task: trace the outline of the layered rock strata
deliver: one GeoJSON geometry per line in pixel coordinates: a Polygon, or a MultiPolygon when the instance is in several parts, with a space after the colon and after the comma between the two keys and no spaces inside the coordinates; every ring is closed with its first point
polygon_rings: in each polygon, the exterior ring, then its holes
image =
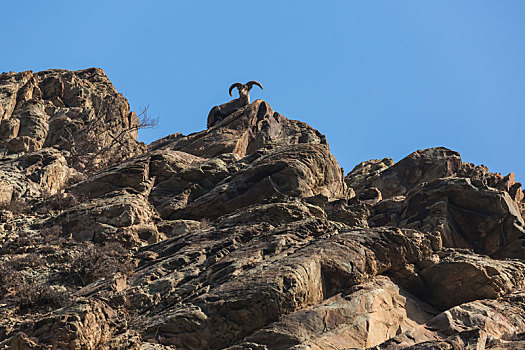
{"type": "MultiPolygon", "coordinates": [[[[37,73],[4,73],[0,78],[0,129],[4,158],[0,159],[0,347],[12,349],[487,349],[520,349],[525,345],[525,238],[523,193],[513,174],[503,176],[463,161],[458,153],[444,148],[418,150],[397,163],[389,159],[365,161],[344,176],[323,135],[303,122],[290,120],[272,110],[266,102],[258,100],[233,113],[208,129],[191,135],[172,134],[150,144],[147,150],[136,139],[137,116],[99,68],[74,72],[55,70],[37,73]],[[79,166],[75,131],[86,126],[116,131],[125,137],[118,147],[128,147],[130,156],[87,169],[79,166]],[[105,123],[89,123],[95,116],[105,123]]],[[[100,137],[99,150],[107,146],[107,139],[100,137]]],[[[87,157],[98,150],[86,150],[87,157]]]]}

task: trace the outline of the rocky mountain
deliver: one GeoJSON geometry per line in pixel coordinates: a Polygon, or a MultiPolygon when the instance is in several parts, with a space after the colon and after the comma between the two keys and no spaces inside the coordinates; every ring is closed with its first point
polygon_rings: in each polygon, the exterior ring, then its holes
{"type": "Polygon", "coordinates": [[[345,175],[331,152],[324,136],[309,125],[289,119],[273,111],[269,104],[259,99],[233,113],[206,130],[188,135],[171,134],[147,146],[135,140],[141,123],[123,96],[118,94],[102,70],[96,68],[78,71],[52,70],[41,72],[5,73],[0,76],[0,250],[0,349],[256,349],[525,349],[525,205],[523,193],[513,174],[504,176],[463,161],[458,153],[442,147],[416,151],[397,163],[388,158],[363,162],[345,175]]]}

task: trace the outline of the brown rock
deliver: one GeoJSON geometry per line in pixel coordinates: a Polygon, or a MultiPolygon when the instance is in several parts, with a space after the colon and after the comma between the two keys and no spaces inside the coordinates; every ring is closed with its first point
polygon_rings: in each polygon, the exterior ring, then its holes
{"type": "MultiPolygon", "coordinates": [[[[174,151],[167,149],[163,149],[163,150],[151,153],[150,166],[152,176],[155,176],[157,183],[160,183],[182,171],[189,166],[195,166],[206,161],[206,159],[182,152],[178,151],[174,151]]],[[[205,168],[201,171],[204,172],[205,168]]]]}
{"type": "Polygon", "coordinates": [[[321,219],[326,219],[326,213],[320,208],[312,205],[306,204],[296,201],[281,203],[257,204],[243,208],[231,214],[222,216],[215,224],[219,227],[230,227],[239,225],[267,223],[273,226],[279,226],[314,217],[321,219]]]}
{"type": "MultiPolygon", "coordinates": [[[[316,242],[315,235],[325,235],[336,228],[325,222],[306,220],[297,224],[265,233],[254,225],[239,232],[235,227],[219,230],[206,230],[162,244],[156,261],[165,266],[177,267],[168,275],[162,272],[160,280],[148,283],[150,274],[160,272],[155,263],[149,262],[149,266],[132,283],[143,291],[133,297],[148,303],[155,303],[157,296],[147,296],[155,290],[162,295],[172,295],[192,299],[192,303],[158,313],[149,323],[149,331],[158,334],[165,339],[165,343],[186,348],[219,348],[233,342],[290,312],[294,312],[312,304],[317,304],[353,286],[363,282],[370,276],[399,269],[407,263],[423,266],[432,255],[431,242],[411,231],[382,230],[353,231],[323,238],[316,242]],[[224,249],[217,251],[219,255],[204,255],[210,244],[224,246],[230,253],[223,256],[224,249]],[[223,244],[224,240],[236,242],[241,232],[244,244],[223,244]],[[203,237],[209,235],[215,238],[213,243],[203,237]],[[285,241],[296,241],[295,245],[286,245],[285,241]],[[374,256],[373,261],[367,261],[366,257],[374,256]],[[189,273],[194,277],[182,279],[189,273]]],[[[356,339],[360,331],[349,334],[348,341],[356,339]]],[[[392,333],[397,321],[384,319],[385,323],[392,321],[392,333]]],[[[357,321],[347,314],[349,325],[357,321]]],[[[371,342],[380,342],[386,338],[374,339],[372,335],[371,342]]],[[[335,314],[330,322],[338,322],[335,314]]],[[[276,337],[275,342],[283,341],[276,337]]]]}
{"type": "Polygon", "coordinates": [[[0,74],[0,119],[5,120],[10,119],[13,112],[17,103],[17,94],[20,89],[30,80],[33,75],[29,70],[25,72],[19,73],[12,72],[0,74]]]}
{"type": "MultiPolygon", "coordinates": [[[[24,330],[29,337],[38,339],[41,346],[69,349],[97,349],[112,337],[112,332],[110,324],[115,316],[115,312],[101,301],[88,301],[90,302],[80,303],[76,306],[59,310],[53,314],[44,317],[35,324],[28,324],[24,330]]],[[[28,347],[22,347],[23,350],[28,347]]]]}
{"type": "Polygon", "coordinates": [[[373,214],[368,220],[371,226],[399,226],[403,212],[403,208],[406,198],[405,196],[396,196],[391,198],[382,200],[374,205],[373,210],[372,209],[373,214]]]}
{"type": "Polygon", "coordinates": [[[407,196],[399,226],[415,228],[423,231],[440,233],[445,247],[471,248],[480,253],[500,257],[525,258],[525,249],[521,243],[525,238],[524,223],[517,205],[510,197],[507,192],[499,191],[488,187],[484,188],[479,188],[472,185],[470,179],[456,178],[444,178],[423,185],[412,190],[407,196]]]}
{"type": "Polygon", "coordinates": [[[5,119],[0,122],[0,140],[5,141],[12,139],[18,136],[20,125],[20,121],[17,119],[12,118],[14,119],[5,119]]]}
{"type": "Polygon", "coordinates": [[[174,237],[179,237],[205,227],[208,224],[204,221],[186,220],[163,220],[161,224],[159,225],[158,230],[163,233],[169,238],[174,237]]]}
{"type": "Polygon", "coordinates": [[[476,165],[468,162],[464,162],[461,169],[458,174],[458,177],[470,178],[473,184],[478,187],[483,187],[487,186],[491,187],[495,187],[496,185],[503,177],[501,174],[495,173],[490,173],[487,167],[483,165],[476,165]]]}
{"type": "Polygon", "coordinates": [[[382,199],[382,195],[380,191],[375,187],[369,187],[371,188],[367,188],[360,193],[358,198],[361,202],[372,205],[377,203],[381,201],[382,199]]]}
{"type": "Polygon", "coordinates": [[[90,200],[66,210],[55,219],[63,228],[65,236],[69,235],[77,241],[92,241],[97,242],[116,241],[132,245],[140,244],[144,242],[155,243],[159,238],[158,232],[152,223],[153,211],[145,197],[141,195],[132,195],[125,193],[115,193],[111,196],[90,200]],[[142,224],[152,224],[146,226],[142,224]]]}
{"type": "Polygon", "coordinates": [[[170,148],[202,157],[210,158],[225,153],[235,153],[242,157],[251,154],[261,148],[273,145],[289,145],[305,143],[310,144],[327,144],[324,135],[304,123],[288,119],[273,111],[267,103],[261,100],[257,100],[232,114],[210,129],[184,137],[177,138],[169,144],[170,148]]]}
{"type": "Polygon", "coordinates": [[[9,347],[6,349],[13,350],[27,350],[38,349],[39,347],[38,345],[25,334],[21,332],[11,338],[10,341],[9,347]]]}
{"type": "Polygon", "coordinates": [[[136,114],[130,113],[128,102],[122,95],[118,94],[109,80],[101,69],[92,68],[75,72],[57,69],[34,73],[30,71],[21,73],[8,73],[0,76],[0,105],[2,113],[0,128],[0,139],[6,142],[7,148],[11,153],[32,152],[44,147],[54,147],[70,151],[77,155],[94,152],[111,144],[116,136],[119,140],[119,145],[130,155],[140,153],[144,147],[136,142],[138,121],[136,114]],[[96,136],[89,139],[89,144],[80,140],[90,133],[96,136]],[[91,120],[101,120],[101,123],[92,123],[91,120]]]}
{"type": "Polygon", "coordinates": [[[321,194],[313,197],[305,198],[304,201],[317,206],[325,212],[323,217],[327,217],[330,220],[343,223],[350,227],[363,228],[369,227],[368,220],[370,216],[370,207],[369,205],[351,198],[350,200],[344,199],[336,199],[329,200],[329,198],[321,194]]]}
{"type": "Polygon", "coordinates": [[[440,262],[422,270],[417,274],[424,286],[417,294],[422,295],[424,299],[438,309],[445,310],[457,305],[480,299],[496,299],[513,291],[522,289],[525,285],[525,263],[518,260],[495,260],[482,256],[453,252],[443,252],[447,255],[441,258],[440,262]]]}
{"type": "Polygon", "coordinates": [[[475,301],[456,306],[438,315],[424,324],[401,334],[381,344],[377,349],[386,350],[411,349],[435,349],[445,345],[444,349],[454,349],[453,344],[456,344],[456,348],[469,348],[504,349],[520,349],[520,335],[525,329],[524,297],[522,292],[517,292],[495,300],[483,300],[475,301]]]}
{"type": "Polygon", "coordinates": [[[103,196],[108,193],[120,190],[124,190],[135,193],[146,193],[151,189],[149,170],[149,157],[144,157],[122,164],[113,166],[91,176],[87,179],[70,187],[67,191],[91,198],[103,196]]]}
{"type": "Polygon", "coordinates": [[[522,201],[524,197],[524,195],[521,189],[521,183],[516,183],[515,178],[515,174],[511,172],[510,174],[504,177],[497,183],[495,187],[508,193],[514,201],[518,203],[522,201]]]}
{"type": "Polygon", "coordinates": [[[0,184],[0,203],[7,203],[11,201],[13,196],[13,184],[7,181],[1,179],[0,184]]]}
{"type": "Polygon", "coordinates": [[[350,186],[352,185],[356,186],[358,184],[365,183],[369,179],[377,175],[383,171],[394,165],[394,161],[390,158],[385,158],[381,160],[374,159],[367,161],[362,162],[354,167],[355,168],[346,175],[345,180],[350,186]]]}
{"type": "Polygon", "coordinates": [[[207,160],[187,154],[179,151],[176,156],[186,155],[188,162],[179,162],[173,163],[169,158],[152,158],[152,175],[156,176],[156,185],[153,189],[149,198],[160,214],[164,218],[170,218],[174,211],[180,210],[186,207],[191,201],[196,199],[210,191],[222,181],[235,172],[243,165],[238,163],[239,157],[234,154],[226,154],[207,160]]]}
{"type": "Polygon", "coordinates": [[[10,152],[15,153],[28,152],[32,152],[37,150],[41,148],[42,144],[35,139],[28,136],[20,136],[15,138],[10,139],[7,144],[7,148],[10,152]]]}
{"type": "Polygon", "coordinates": [[[63,188],[73,172],[68,166],[65,158],[60,151],[50,148],[47,148],[18,157],[17,156],[5,158],[0,164],[0,181],[4,190],[2,191],[5,198],[9,197],[14,199],[23,198],[32,198],[44,195],[53,195],[63,188]]]}
{"type": "Polygon", "coordinates": [[[345,188],[339,165],[325,145],[310,145],[303,144],[279,148],[265,156],[261,157],[248,166],[238,171],[227,181],[220,183],[212,190],[193,201],[188,203],[184,209],[176,211],[169,218],[187,218],[191,219],[205,217],[214,218],[240,208],[280,196],[307,197],[322,194],[330,198],[345,197],[345,188]]]}
{"type": "Polygon", "coordinates": [[[249,342],[265,345],[269,348],[290,348],[294,346],[317,349],[344,348],[362,348],[375,346],[395,336],[401,332],[409,330],[433,318],[436,313],[433,309],[402,291],[386,277],[379,277],[371,281],[358,285],[343,294],[337,294],[312,307],[308,307],[287,315],[263,329],[254,333],[246,338],[249,342]]]}
{"type": "Polygon", "coordinates": [[[511,173],[506,176],[503,176],[498,173],[492,173],[488,171],[487,167],[483,166],[476,166],[470,163],[463,163],[462,168],[458,174],[459,177],[466,177],[471,179],[473,185],[480,188],[489,187],[495,188],[507,192],[510,196],[519,206],[524,198],[520,183],[516,183],[515,178],[515,174],[511,173]]]}
{"type": "Polygon", "coordinates": [[[523,194],[513,175],[490,173],[486,167],[461,162],[460,155],[443,147],[417,151],[396,164],[389,158],[360,163],[345,179],[322,134],[303,123],[284,118],[260,100],[236,110],[206,130],[189,135],[173,134],[151,144],[148,152],[136,140],[137,117],[100,69],[76,71],[53,70],[37,73],[4,73],[0,79],[0,187],[0,348],[139,349],[340,349],[372,347],[379,349],[520,349],[525,341],[524,250],[523,194]],[[111,142],[114,132],[125,136],[116,148],[111,142]]]}
{"type": "Polygon", "coordinates": [[[43,191],[47,195],[52,195],[64,188],[67,181],[73,172],[68,166],[65,157],[54,149],[46,149],[48,148],[20,157],[18,164],[23,165],[26,175],[34,182],[40,185],[43,191]]]}
{"type": "Polygon", "coordinates": [[[413,187],[424,182],[453,175],[459,171],[462,165],[461,157],[458,153],[442,147],[423,150],[419,150],[406,157],[394,165],[388,167],[390,161],[374,162],[369,165],[363,163],[346,177],[346,182],[348,186],[353,188],[358,194],[366,188],[373,187],[377,187],[382,194],[383,198],[388,198],[400,195],[404,195],[413,187]]]}

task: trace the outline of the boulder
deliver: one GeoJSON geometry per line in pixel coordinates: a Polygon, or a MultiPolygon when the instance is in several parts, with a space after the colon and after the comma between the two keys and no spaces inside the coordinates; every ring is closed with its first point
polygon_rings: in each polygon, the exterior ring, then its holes
{"type": "Polygon", "coordinates": [[[415,286],[414,292],[436,308],[442,310],[446,310],[455,306],[472,301],[486,299],[496,299],[517,290],[521,290],[525,285],[525,262],[518,260],[496,260],[470,253],[457,252],[452,250],[443,252],[439,262],[416,273],[418,281],[410,281],[415,286]]]}
{"type": "Polygon", "coordinates": [[[442,147],[419,150],[414,152],[397,163],[393,165],[390,159],[385,159],[382,161],[372,161],[368,163],[362,163],[346,176],[345,180],[348,186],[353,188],[357,195],[366,188],[375,187],[381,192],[383,198],[390,198],[395,196],[404,195],[412,188],[417,185],[432,180],[453,175],[461,169],[462,163],[459,153],[442,147]]]}
{"type": "Polygon", "coordinates": [[[234,153],[242,157],[251,154],[261,148],[276,145],[311,144],[327,144],[325,136],[305,123],[288,119],[272,110],[268,104],[261,100],[257,100],[237,111],[209,129],[183,137],[174,138],[172,142],[158,142],[150,145],[151,151],[160,147],[167,147],[171,149],[181,151],[202,157],[210,158],[225,153],[234,153]]]}
{"type": "Polygon", "coordinates": [[[507,192],[494,189],[489,187],[479,188],[472,185],[470,179],[450,177],[436,180],[415,188],[407,194],[399,224],[400,227],[409,227],[428,232],[440,232],[444,247],[470,248],[479,253],[499,257],[525,258],[525,228],[523,219],[517,206],[507,192]]]}
{"type": "Polygon", "coordinates": [[[64,188],[68,180],[75,172],[68,166],[67,161],[61,152],[53,148],[46,148],[17,157],[10,157],[6,158],[0,164],[0,179],[2,186],[6,191],[4,194],[5,198],[19,199],[20,198],[28,199],[43,196],[53,195],[64,188]]]}
{"type": "Polygon", "coordinates": [[[516,292],[494,300],[489,299],[469,302],[454,307],[437,315],[425,323],[398,335],[381,344],[377,348],[381,350],[418,349],[455,349],[459,348],[486,349],[520,349],[523,342],[522,335],[525,329],[525,309],[523,292],[516,292]]]}
{"type": "Polygon", "coordinates": [[[10,72],[0,75],[0,139],[4,144],[3,148],[10,153],[24,153],[36,151],[44,147],[50,147],[71,152],[71,156],[81,157],[89,153],[95,155],[102,149],[114,144],[116,138],[121,152],[125,153],[125,157],[143,152],[145,147],[136,140],[139,121],[135,113],[130,112],[127,100],[117,92],[103,71],[97,67],[83,70],[73,71],[56,69],[35,73],[30,71],[19,73],[10,72]]]}
{"type": "Polygon", "coordinates": [[[247,337],[248,342],[274,349],[285,349],[295,347],[320,349],[339,348],[366,348],[378,345],[402,332],[405,332],[424,323],[434,317],[437,312],[401,289],[387,278],[379,276],[372,280],[355,286],[344,293],[335,295],[314,306],[307,307],[287,315],[277,321],[247,337]]]}
{"type": "Polygon", "coordinates": [[[58,311],[43,317],[36,322],[27,322],[20,327],[23,331],[6,340],[12,349],[34,349],[49,348],[53,347],[67,349],[88,349],[93,350],[108,342],[111,338],[113,333],[111,325],[116,315],[114,310],[113,310],[101,301],[88,301],[83,303],[79,303],[75,306],[58,310],[58,311]],[[34,341],[38,338],[38,342],[34,341]]]}
{"type": "Polygon", "coordinates": [[[141,195],[134,195],[123,192],[121,193],[114,193],[110,196],[88,200],[88,199],[81,200],[79,204],[65,210],[51,221],[60,225],[65,236],[80,242],[85,241],[92,241],[100,243],[111,241],[120,242],[127,245],[140,245],[147,242],[154,243],[160,239],[158,232],[152,220],[155,215],[146,198],[141,195]]]}
{"type": "Polygon", "coordinates": [[[272,199],[286,196],[302,198],[322,194],[330,198],[340,198],[345,197],[345,188],[340,167],[325,145],[317,145],[299,144],[291,146],[281,147],[267,153],[220,182],[211,190],[193,201],[188,201],[184,207],[171,213],[169,218],[215,218],[240,208],[272,199]]]}

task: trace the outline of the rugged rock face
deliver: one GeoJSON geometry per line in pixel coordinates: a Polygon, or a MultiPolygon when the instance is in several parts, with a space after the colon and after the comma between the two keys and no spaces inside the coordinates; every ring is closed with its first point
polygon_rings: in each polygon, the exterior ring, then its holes
{"type": "Polygon", "coordinates": [[[170,135],[151,144],[150,150],[168,148],[203,157],[211,158],[226,153],[233,153],[243,157],[253,153],[259,149],[275,146],[302,144],[318,144],[327,145],[325,136],[303,122],[290,120],[272,110],[268,104],[261,100],[257,100],[252,103],[231,114],[209,129],[183,137],[179,134],[170,135]]]}
{"type": "Polygon", "coordinates": [[[207,130],[189,135],[172,134],[151,144],[147,150],[135,140],[137,118],[100,69],[74,72],[55,70],[38,73],[7,73],[0,76],[0,128],[4,158],[0,159],[0,348],[18,349],[482,349],[521,349],[525,343],[525,238],[523,193],[513,174],[503,176],[462,161],[459,154],[443,147],[417,151],[396,164],[390,159],[365,161],[345,176],[321,134],[307,125],[276,114],[266,102],[258,100],[231,114],[207,130]],[[95,160],[114,135],[104,134],[109,129],[124,137],[110,146],[130,149],[129,159],[95,160]],[[98,129],[97,147],[79,150],[79,130],[98,129]]]}
{"type": "MultiPolygon", "coordinates": [[[[74,72],[56,69],[35,73],[29,71],[18,73],[11,72],[0,75],[0,152],[7,154],[16,154],[32,152],[49,147],[63,151],[72,161],[73,165],[85,167],[87,154],[93,155],[96,163],[104,160],[101,151],[109,147],[120,146],[122,151],[132,155],[140,152],[145,147],[136,141],[139,120],[135,112],[130,112],[127,100],[119,94],[101,69],[93,68],[74,72]]],[[[117,153],[112,153],[111,157],[118,157],[117,153]]]]}

